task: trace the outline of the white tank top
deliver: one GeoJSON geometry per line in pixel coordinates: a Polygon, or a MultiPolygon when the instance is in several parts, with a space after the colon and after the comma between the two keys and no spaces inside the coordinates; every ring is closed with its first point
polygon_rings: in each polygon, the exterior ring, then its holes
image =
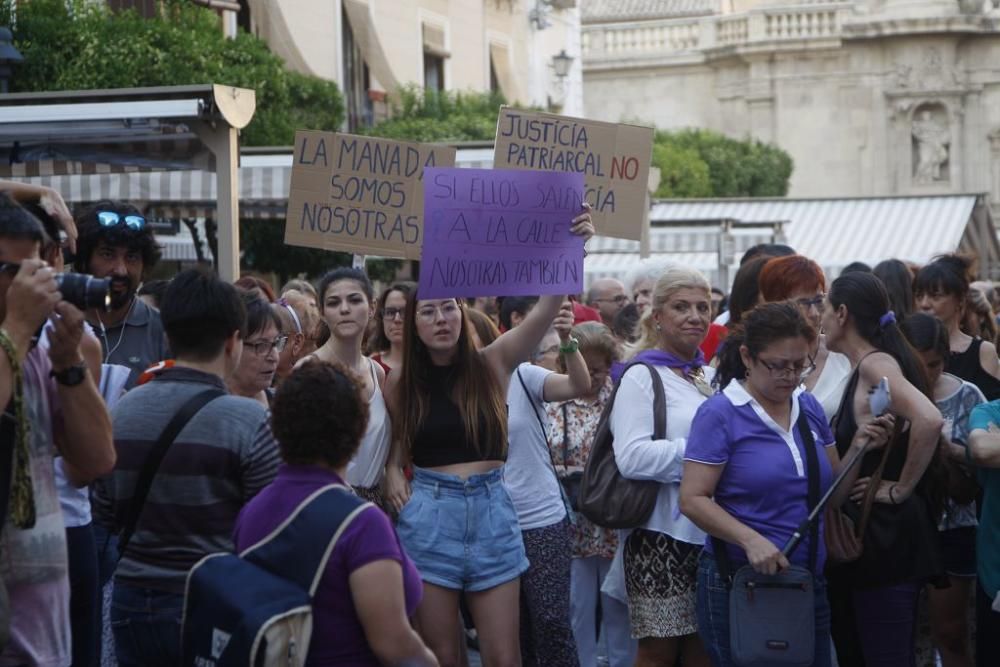
{"type": "Polygon", "coordinates": [[[354,487],[372,488],[381,482],[389,452],[391,433],[391,424],[382,392],[379,386],[374,361],[368,358],[374,391],[369,399],[369,419],[367,428],[357,452],[347,467],[346,481],[354,487]]]}

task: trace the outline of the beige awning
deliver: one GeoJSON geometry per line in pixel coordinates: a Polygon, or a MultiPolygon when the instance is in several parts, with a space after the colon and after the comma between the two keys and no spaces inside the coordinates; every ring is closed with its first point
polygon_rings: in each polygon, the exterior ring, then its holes
{"type": "Polygon", "coordinates": [[[506,45],[494,42],[490,42],[490,62],[496,77],[500,91],[504,96],[508,102],[515,102],[519,101],[519,92],[516,88],[515,80],[512,74],[510,59],[510,51],[506,45]]]}
{"type": "Polygon", "coordinates": [[[363,0],[343,0],[343,5],[356,42],[371,73],[386,90],[395,90],[399,84],[397,77],[393,74],[387,58],[381,46],[378,35],[372,22],[368,4],[363,0]]]}
{"type": "Polygon", "coordinates": [[[423,51],[439,57],[446,58],[450,57],[450,53],[446,47],[444,30],[439,26],[423,23],[422,27],[423,51]]]}

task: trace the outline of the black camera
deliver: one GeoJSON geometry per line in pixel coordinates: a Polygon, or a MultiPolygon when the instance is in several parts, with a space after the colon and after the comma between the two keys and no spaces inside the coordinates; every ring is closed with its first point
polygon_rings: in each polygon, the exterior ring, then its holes
{"type": "Polygon", "coordinates": [[[101,310],[107,310],[110,305],[110,279],[101,279],[88,274],[72,273],[62,273],[55,276],[64,301],[71,303],[80,310],[84,311],[94,308],[101,310]]]}

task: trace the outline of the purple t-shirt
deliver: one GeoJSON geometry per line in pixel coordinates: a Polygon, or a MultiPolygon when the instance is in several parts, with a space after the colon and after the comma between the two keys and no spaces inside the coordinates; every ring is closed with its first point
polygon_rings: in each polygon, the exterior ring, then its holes
{"type": "MultiPolygon", "coordinates": [[[[820,495],[826,492],[832,482],[832,470],[824,448],[836,444],[819,402],[808,392],[798,392],[791,416],[791,433],[782,429],[747,392],[739,382],[733,381],[720,393],[706,400],[699,408],[694,418],[686,445],[685,460],[714,465],[725,465],[714,494],[715,502],[740,521],[782,548],[807,514],[808,468],[805,447],[796,425],[800,409],[804,409],[816,445],[820,474],[820,495]]],[[[808,567],[809,539],[808,533],[790,559],[795,564],[808,567]]],[[[822,524],[820,522],[816,572],[822,572],[826,556],[822,524]]],[[[743,549],[730,545],[728,551],[735,568],[748,561],[743,549]]],[[[713,552],[710,536],[706,541],[706,550],[713,552]]]]}
{"type": "MultiPolygon", "coordinates": [[[[412,616],[422,596],[422,584],[415,566],[405,553],[388,518],[382,510],[372,506],[360,513],[343,532],[332,553],[318,587],[313,606],[313,633],[306,665],[313,667],[335,665],[339,667],[374,667],[381,664],[368,645],[361,623],[355,611],[349,581],[352,572],[370,563],[381,560],[391,560],[401,563],[407,616],[412,616]]],[[[342,480],[332,472],[317,466],[282,465],[273,483],[264,489],[245,506],[238,517],[234,534],[234,540],[237,551],[242,551],[264,538],[289,516],[300,503],[313,492],[329,484],[344,484],[342,480]]]]}

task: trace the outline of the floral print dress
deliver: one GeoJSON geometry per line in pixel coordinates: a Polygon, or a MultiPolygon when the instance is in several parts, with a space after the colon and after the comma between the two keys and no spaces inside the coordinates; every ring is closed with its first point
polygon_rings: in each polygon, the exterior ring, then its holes
{"type": "MultiPolygon", "coordinates": [[[[564,466],[582,468],[588,460],[601,415],[613,391],[613,383],[609,378],[599,392],[596,400],[588,402],[580,399],[548,404],[547,409],[549,425],[548,442],[552,458],[560,475],[564,474],[564,466]]],[[[572,529],[574,559],[595,556],[610,559],[614,557],[617,544],[616,531],[598,526],[587,520],[582,514],[576,513],[572,529]]]]}

